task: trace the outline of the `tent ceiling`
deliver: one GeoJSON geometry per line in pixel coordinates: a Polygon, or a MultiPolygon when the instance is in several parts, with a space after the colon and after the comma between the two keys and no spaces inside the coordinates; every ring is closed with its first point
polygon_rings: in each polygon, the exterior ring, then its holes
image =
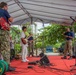
{"type": "Polygon", "coordinates": [[[31,16],[33,19],[33,21],[42,21],[46,23],[52,23],[50,22],[54,23],[63,24],[68,24],[66,23],[71,24],[72,20],[71,21],[70,16],[74,18],[76,17],[76,0],[0,0],[0,2],[5,1],[7,2],[9,6],[9,10],[8,10],[10,14],[10,15],[14,17],[14,23],[12,24],[20,24],[18,23],[22,24],[29,21],[31,22],[31,16]],[[37,20],[38,19],[40,20],[37,20]]]}

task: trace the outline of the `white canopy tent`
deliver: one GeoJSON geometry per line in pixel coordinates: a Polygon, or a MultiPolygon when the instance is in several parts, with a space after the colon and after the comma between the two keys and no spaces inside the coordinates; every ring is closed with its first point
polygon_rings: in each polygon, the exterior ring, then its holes
{"type": "Polygon", "coordinates": [[[38,21],[42,22],[47,23],[56,23],[62,25],[67,25],[65,24],[71,25],[72,21],[70,17],[71,17],[75,18],[76,16],[76,0],[0,0],[0,2],[5,1],[3,2],[7,2],[9,6],[9,10],[8,10],[10,14],[14,19],[13,25],[14,24],[20,25],[23,24],[27,22],[31,22],[31,24],[34,20],[34,22],[36,21],[40,22],[38,21]]]}

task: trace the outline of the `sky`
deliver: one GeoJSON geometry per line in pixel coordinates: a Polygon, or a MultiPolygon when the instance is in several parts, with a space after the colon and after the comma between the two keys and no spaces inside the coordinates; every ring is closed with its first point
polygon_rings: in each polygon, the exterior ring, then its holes
{"type": "MultiPolygon", "coordinates": [[[[39,22],[35,22],[37,25],[37,33],[40,33],[38,30],[42,28],[43,28],[43,24],[39,22]]],[[[49,25],[49,23],[45,24],[44,23],[44,27],[50,26],[49,25]]]]}
{"type": "MultiPolygon", "coordinates": [[[[39,22],[35,22],[37,25],[37,29],[43,28],[43,24],[39,22]]],[[[48,26],[50,24],[48,23],[49,24],[44,24],[44,27],[48,26]]]]}

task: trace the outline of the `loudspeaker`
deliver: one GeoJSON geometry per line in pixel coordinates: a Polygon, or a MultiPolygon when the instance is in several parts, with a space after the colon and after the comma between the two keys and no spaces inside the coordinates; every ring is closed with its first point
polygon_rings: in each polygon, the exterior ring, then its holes
{"type": "Polygon", "coordinates": [[[39,65],[44,66],[42,65],[46,66],[50,66],[51,65],[49,60],[47,56],[43,53],[41,53],[39,54],[40,60],[29,62],[28,61],[28,65],[35,65],[39,63],[39,65]]]}
{"type": "Polygon", "coordinates": [[[40,65],[44,65],[49,66],[50,64],[50,62],[48,58],[44,53],[40,53],[39,56],[41,57],[39,63],[40,61],[40,65]]]}

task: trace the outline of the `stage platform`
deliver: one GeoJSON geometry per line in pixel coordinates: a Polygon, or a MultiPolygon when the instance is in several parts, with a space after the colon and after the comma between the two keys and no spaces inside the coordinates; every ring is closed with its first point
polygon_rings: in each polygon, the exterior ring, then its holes
{"type": "MultiPolygon", "coordinates": [[[[61,59],[62,56],[56,55],[49,55],[48,53],[48,57],[50,61],[51,64],[52,62],[52,66],[46,67],[40,67],[37,65],[33,65],[32,64],[33,68],[26,68],[31,65],[28,65],[28,62],[23,63],[23,62],[20,61],[22,60],[14,60],[11,62],[11,66],[15,67],[16,69],[16,71],[14,72],[7,72],[6,75],[72,75],[76,74],[76,68],[75,66],[75,70],[70,71],[71,67],[69,67],[75,64],[75,59],[70,60],[66,59],[61,59]]],[[[41,59],[38,57],[29,57],[29,59],[28,57],[29,61],[35,61],[41,59]]]]}

